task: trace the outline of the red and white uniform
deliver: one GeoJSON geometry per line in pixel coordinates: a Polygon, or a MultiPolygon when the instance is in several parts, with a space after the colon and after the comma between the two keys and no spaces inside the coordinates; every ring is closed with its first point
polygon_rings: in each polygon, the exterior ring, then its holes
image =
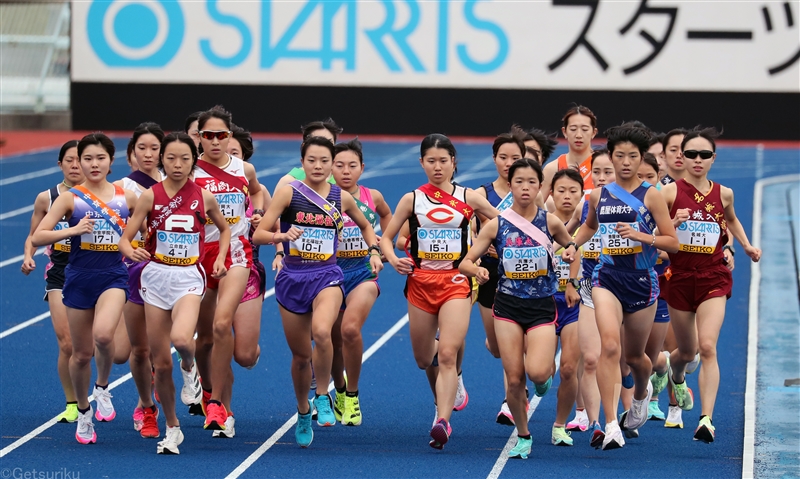
{"type": "MultiPolygon", "coordinates": [[[[229,268],[234,267],[245,267],[249,268],[252,262],[252,249],[247,237],[250,225],[250,220],[247,214],[248,194],[240,188],[212,175],[199,167],[194,170],[194,180],[196,184],[213,194],[231,230],[231,238],[230,247],[225,266],[229,268]]],[[[205,232],[207,257],[203,264],[207,272],[211,271],[219,246],[219,230],[210,220],[206,221],[205,232]]],[[[249,183],[244,172],[244,161],[238,158],[229,156],[228,165],[221,169],[232,176],[242,180],[245,185],[249,183]]],[[[212,278],[208,277],[208,288],[217,289],[218,282],[212,278]]]]}
{"type": "Polygon", "coordinates": [[[188,181],[172,199],[167,195],[162,182],[153,186],[154,201],[147,220],[147,233],[146,248],[152,258],[142,271],[140,293],[144,302],[165,310],[171,310],[180,298],[188,294],[202,296],[205,291],[205,274],[201,265],[204,255],[205,226],[206,220],[202,189],[192,181],[188,181]]]}

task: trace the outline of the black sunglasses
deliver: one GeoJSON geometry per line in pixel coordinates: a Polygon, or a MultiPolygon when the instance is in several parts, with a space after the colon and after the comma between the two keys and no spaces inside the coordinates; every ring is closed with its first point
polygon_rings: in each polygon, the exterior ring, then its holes
{"type": "Polygon", "coordinates": [[[201,137],[207,140],[211,140],[216,137],[217,139],[222,140],[226,139],[230,137],[232,132],[227,130],[217,131],[207,130],[203,130],[198,132],[201,137]]]}
{"type": "Polygon", "coordinates": [[[714,156],[714,152],[709,150],[686,150],[683,152],[683,156],[689,159],[696,159],[699,155],[701,159],[706,160],[711,158],[714,156]]]}

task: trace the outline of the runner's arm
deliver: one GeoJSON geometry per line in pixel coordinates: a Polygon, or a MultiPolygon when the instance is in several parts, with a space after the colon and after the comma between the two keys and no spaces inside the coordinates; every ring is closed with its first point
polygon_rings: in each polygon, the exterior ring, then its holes
{"type": "Polygon", "coordinates": [[[220,234],[219,243],[219,251],[213,266],[212,277],[217,278],[223,277],[226,272],[225,261],[230,246],[231,234],[231,229],[222,213],[214,195],[203,188],[202,192],[206,213],[213,223],[218,229],[220,234]]]}
{"type": "Polygon", "coordinates": [[[62,217],[70,217],[73,211],[74,205],[74,195],[70,193],[60,195],[48,212],[36,228],[35,232],[31,237],[31,245],[36,247],[49,245],[70,237],[75,236],[92,231],[94,221],[88,218],[83,218],[77,226],[57,231],[53,230],[62,217]]]}
{"type": "Polygon", "coordinates": [[[759,262],[761,255],[761,249],[755,247],[750,243],[742,225],[739,221],[735,213],[734,206],[734,197],[733,190],[729,188],[721,186],[720,191],[728,228],[736,239],[743,246],[745,253],[755,262],[759,262]]]}
{"type": "Polygon", "coordinates": [[[49,205],[49,192],[45,191],[37,195],[34,204],[34,208],[31,219],[29,234],[26,238],[24,245],[24,258],[22,264],[21,270],[26,276],[35,269],[36,265],[34,258],[36,249],[31,242],[31,239],[35,230],[47,213],[47,209],[49,205]]]}
{"type": "Polygon", "coordinates": [[[292,188],[283,188],[276,191],[274,196],[257,229],[253,234],[253,243],[258,245],[278,243],[284,239],[280,232],[274,232],[270,231],[276,224],[281,214],[290,204],[293,192],[292,188]]]}
{"type": "Polygon", "coordinates": [[[142,248],[133,248],[132,241],[135,236],[143,227],[146,233],[146,222],[148,213],[151,211],[154,200],[154,194],[151,189],[147,189],[142,193],[141,198],[135,200],[135,193],[125,190],[126,200],[129,200],[129,195],[134,196],[134,205],[133,214],[129,219],[126,227],[124,230],[119,242],[119,250],[122,255],[133,261],[139,262],[144,261],[150,258],[149,252],[142,248]]]}

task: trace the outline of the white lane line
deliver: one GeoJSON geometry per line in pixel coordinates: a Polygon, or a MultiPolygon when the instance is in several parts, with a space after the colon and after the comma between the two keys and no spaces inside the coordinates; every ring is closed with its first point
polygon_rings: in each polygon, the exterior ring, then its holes
{"type": "Polygon", "coordinates": [[[0,186],[17,183],[25,180],[51,175],[57,172],[61,172],[61,167],[58,166],[49,168],[30,173],[14,176],[8,178],[0,179],[0,186]]]}
{"type": "MultiPolygon", "coordinates": [[[[56,420],[57,416],[56,416],[35,429],[0,451],[0,458],[18,448],[37,436],[57,423],[56,420]]],[[[110,384],[108,389],[111,390],[132,378],[131,372],[114,381],[110,384]]],[[[265,299],[273,295],[274,293],[274,288],[273,288],[265,292],[265,299]]],[[[176,351],[174,347],[170,350],[173,355],[176,351]]],[[[4,335],[10,334],[15,331],[1,333],[4,335]]],[[[89,402],[93,401],[93,396],[89,396],[89,402]]],[[[50,315],[49,311],[45,317],[50,315]]],[[[25,322],[28,323],[33,320],[25,322]]],[[[27,324],[23,327],[30,325],[27,324]]],[[[367,357],[365,353],[365,358],[367,357]]]]}
{"type": "MultiPolygon", "coordinates": [[[[297,415],[296,413],[288,420],[265,442],[226,477],[226,479],[235,479],[239,477],[274,445],[297,421],[297,415]]],[[[364,353],[362,359],[362,365],[395,334],[408,323],[408,316],[407,314],[401,318],[369,348],[364,353]]],[[[330,392],[334,387],[332,381],[328,389],[330,392]]]]}
{"type": "MultiPolygon", "coordinates": [[[[751,278],[749,296],[748,327],[748,338],[745,399],[744,410],[745,416],[743,446],[743,456],[742,479],[754,479],[754,448],[755,440],[757,379],[758,365],[758,334],[759,312],[759,299],[761,276],[760,263],[751,263],[751,278]]],[[[751,244],[756,247],[760,247],[762,234],[762,223],[763,191],[765,186],[789,182],[800,182],[800,175],[785,175],[756,181],[754,189],[753,207],[752,239],[751,244]]]]}
{"type": "Polygon", "coordinates": [[[48,311],[17,325],[6,330],[0,333],[0,340],[18,331],[43,320],[50,317],[51,313],[48,311]]]}
{"type": "MultiPolygon", "coordinates": [[[[20,262],[24,259],[24,255],[18,255],[18,256],[7,259],[0,262],[0,268],[19,262],[20,262]]],[[[42,255],[45,251],[45,248],[39,248],[34,254],[34,256],[42,255]]]]}
{"type": "Polygon", "coordinates": [[[0,214],[0,220],[3,220],[20,215],[33,211],[34,207],[33,205],[20,208],[7,212],[0,214]]]}
{"type": "MultiPolygon", "coordinates": [[[[497,479],[502,472],[509,458],[508,454],[516,444],[517,434],[517,430],[515,427],[507,442],[503,448],[490,473],[487,475],[487,479],[497,479]]],[[[531,419],[541,400],[540,397],[535,396],[530,402],[530,406],[527,415],[528,422],[531,419]]],[[[560,348],[555,358],[556,370],[554,375],[558,373],[559,366],[560,366],[561,351],[560,348]]]]}

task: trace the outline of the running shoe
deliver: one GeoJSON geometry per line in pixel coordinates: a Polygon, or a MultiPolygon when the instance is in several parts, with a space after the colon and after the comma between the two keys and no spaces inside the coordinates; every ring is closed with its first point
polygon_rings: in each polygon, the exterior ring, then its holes
{"type": "Polygon", "coordinates": [[[665,420],[665,416],[662,410],[661,412],[658,402],[658,399],[654,397],[650,402],[648,406],[648,420],[656,420],[661,421],[665,420]]]}
{"type": "Polygon", "coordinates": [[[157,444],[157,454],[176,455],[180,454],[178,447],[184,441],[184,436],[180,429],[180,426],[170,427],[168,426],[166,431],[165,438],[157,444]]]}
{"type": "Polygon", "coordinates": [[[256,359],[252,365],[245,367],[245,369],[250,370],[254,369],[257,365],[260,359],[260,349],[256,358],[256,359]]]}
{"type": "MultiPolygon", "coordinates": [[[[651,398],[653,389],[652,385],[648,380],[647,385],[646,398],[639,400],[633,397],[631,406],[629,410],[622,413],[619,420],[620,429],[624,430],[634,430],[640,428],[646,423],[647,419],[648,406],[651,398]]],[[[638,437],[638,431],[635,436],[628,436],[631,437],[638,437]]]]}
{"type": "Polygon", "coordinates": [[[204,425],[204,429],[211,430],[225,430],[225,424],[228,416],[225,407],[220,402],[215,401],[209,403],[206,408],[206,417],[204,425]]]}
{"type": "Polygon", "coordinates": [[[585,410],[576,410],[574,419],[570,421],[566,424],[566,431],[576,431],[585,432],[589,427],[589,421],[588,416],[585,410]]]}
{"type": "Polygon", "coordinates": [[[685,380],[679,384],[674,382],[673,375],[670,367],[668,370],[668,377],[670,384],[672,387],[672,392],[671,397],[676,404],[683,410],[687,411],[693,409],[693,392],[686,384],[685,380]]]}
{"type": "Polygon", "coordinates": [[[669,428],[683,428],[682,414],[682,410],[679,406],[675,405],[670,405],[668,410],[668,414],[665,422],[664,427],[669,428]]]}
{"type": "Polygon", "coordinates": [[[295,434],[296,442],[300,447],[305,448],[311,444],[314,436],[312,426],[311,409],[312,405],[310,400],[309,405],[309,412],[305,414],[298,413],[295,434]]]}
{"type": "MultiPolygon", "coordinates": [[[[207,416],[207,410],[209,402],[211,399],[212,395],[211,391],[207,391],[204,389],[202,389],[202,396],[200,404],[202,413],[203,416],[207,416]]],[[[190,410],[191,412],[191,405],[190,410]]]]}
{"type": "Polygon", "coordinates": [[[715,428],[712,424],[711,419],[707,416],[703,416],[700,420],[698,426],[695,431],[694,435],[693,440],[700,441],[708,444],[715,440],[715,428]]]}
{"type": "Polygon", "coordinates": [[[563,426],[558,427],[553,425],[551,433],[551,443],[556,446],[573,446],[573,440],[563,426]]]}
{"type": "Polygon", "coordinates": [[[314,403],[317,413],[317,425],[325,427],[331,427],[336,425],[336,419],[332,410],[332,401],[329,394],[326,394],[322,396],[315,396],[314,403]]]}
{"type": "Polygon", "coordinates": [[[140,430],[140,433],[143,438],[156,438],[160,436],[157,419],[159,414],[159,409],[155,406],[151,407],[143,408],[143,419],[142,426],[140,430]]]}
{"type": "Polygon", "coordinates": [[[108,388],[102,389],[96,385],[93,391],[93,395],[97,406],[97,410],[94,417],[99,421],[104,422],[108,422],[114,419],[116,415],[111,399],[113,397],[108,390],[108,388]]]}
{"type": "Polygon", "coordinates": [[[469,396],[463,382],[463,375],[458,373],[458,384],[453,411],[460,411],[464,409],[467,405],[469,401],[469,396]]]}
{"type": "Polygon", "coordinates": [[[141,431],[143,425],[144,411],[143,407],[136,407],[134,410],[133,415],[134,431],[141,431]]]}
{"type": "Polygon", "coordinates": [[[534,392],[535,396],[539,397],[543,397],[549,390],[552,384],[552,375],[545,383],[540,385],[535,383],[534,384],[535,391],[534,392]]]}
{"type": "Polygon", "coordinates": [[[597,449],[601,447],[603,443],[605,437],[605,433],[598,423],[596,422],[589,427],[589,431],[591,432],[590,443],[591,447],[597,449]]]}
{"type": "Polygon", "coordinates": [[[343,420],[343,415],[345,407],[345,397],[346,393],[344,392],[340,393],[336,391],[333,410],[334,412],[335,420],[341,423],[343,420]]]}
{"type": "Polygon", "coordinates": [[[232,439],[235,435],[235,420],[234,416],[232,412],[228,412],[228,416],[225,422],[225,429],[213,431],[212,437],[217,438],[225,438],[232,439]]]}
{"type": "Polygon", "coordinates": [[[362,422],[362,414],[360,408],[360,404],[358,395],[354,396],[345,395],[344,401],[345,405],[344,407],[343,422],[346,426],[360,426],[362,422]]]}
{"type": "Polygon", "coordinates": [[[65,410],[60,414],[56,417],[57,423],[72,423],[76,421],[79,414],[76,403],[68,403],[65,410]]]}
{"type": "Polygon", "coordinates": [[[602,443],[602,450],[610,450],[620,448],[626,444],[621,430],[616,420],[612,422],[607,424],[605,430],[605,436],[602,443]]]}
{"type": "Polygon", "coordinates": [[[515,426],[514,418],[509,408],[506,400],[504,400],[498,413],[495,421],[499,424],[510,426],[515,426]]]}
{"type": "Polygon", "coordinates": [[[700,352],[696,353],[695,358],[687,364],[686,369],[686,373],[691,374],[693,374],[697,369],[700,365],[701,361],[699,353],[700,352]]]}
{"type": "Polygon", "coordinates": [[[202,396],[202,390],[199,379],[196,362],[193,362],[190,372],[185,371],[181,366],[180,369],[183,379],[183,386],[181,392],[181,400],[184,405],[189,406],[201,402],[202,396]]]}
{"type": "Polygon", "coordinates": [[[526,438],[518,437],[517,442],[514,448],[508,452],[508,457],[512,459],[527,459],[531,451],[532,442],[532,438],[526,438]]]}
{"type": "Polygon", "coordinates": [[[653,387],[653,395],[658,396],[666,387],[668,383],[669,359],[667,357],[667,370],[663,374],[659,374],[655,372],[651,375],[650,380],[653,387]]]}
{"type": "Polygon", "coordinates": [[[84,413],[79,412],[77,420],[77,428],[75,437],[80,444],[91,444],[96,443],[97,436],[94,430],[92,419],[92,409],[90,405],[89,410],[84,413]]]}
{"type": "Polygon", "coordinates": [[[453,429],[444,418],[440,418],[433,426],[430,432],[431,441],[428,443],[432,447],[441,450],[448,441],[453,429]]]}

